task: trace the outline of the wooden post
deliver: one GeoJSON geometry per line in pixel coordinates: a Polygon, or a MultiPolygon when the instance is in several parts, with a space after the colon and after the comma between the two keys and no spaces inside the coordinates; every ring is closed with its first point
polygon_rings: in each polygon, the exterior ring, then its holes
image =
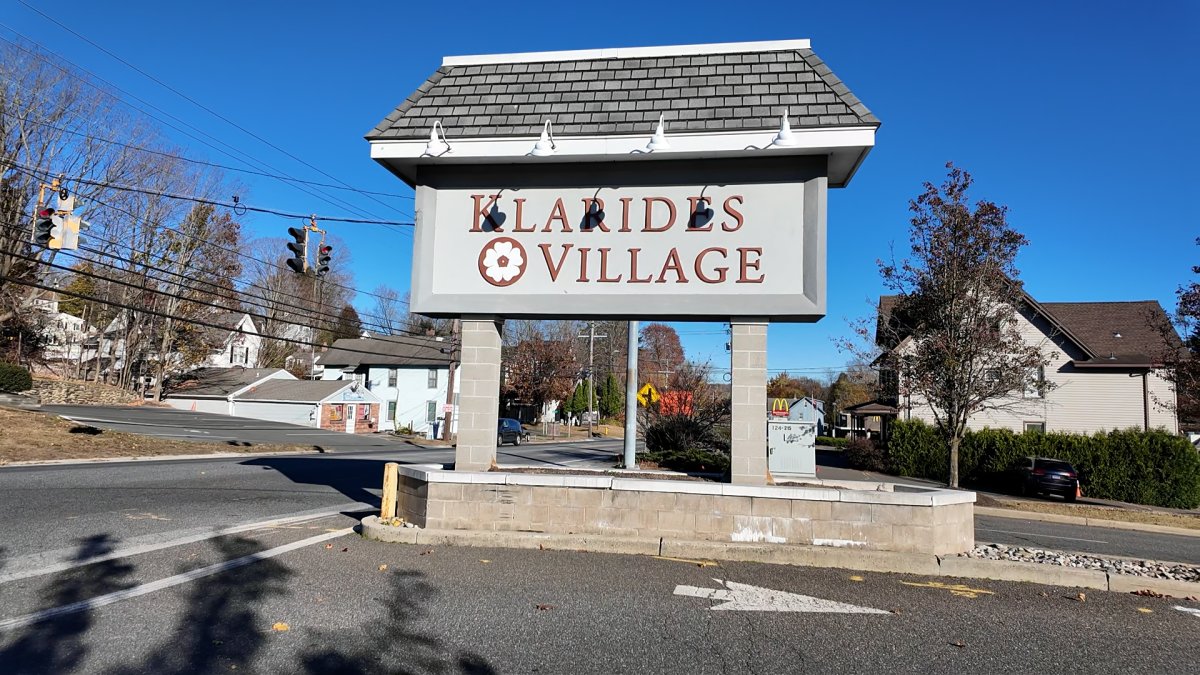
{"type": "Polygon", "coordinates": [[[398,472],[399,464],[392,462],[388,462],[384,468],[383,491],[380,518],[382,520],[390,519],[396,517],[396,512],[398,500],[398,472]]]}

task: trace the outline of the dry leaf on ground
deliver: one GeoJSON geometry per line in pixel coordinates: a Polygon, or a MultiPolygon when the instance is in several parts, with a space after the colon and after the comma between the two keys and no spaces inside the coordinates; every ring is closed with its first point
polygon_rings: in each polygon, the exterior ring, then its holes
{"type": "Polygon", "coordinates": [[[544,611],[554,609],[554,606],[549,604],[535,604],[536,609],[540,611],[544,611]]]}
{"type": "Polygon", "coordinates": [[[272,629],[279,632],[287,632],[290,628],[289,624],[282,622],[277,622],[273,624],[272,629]]]}

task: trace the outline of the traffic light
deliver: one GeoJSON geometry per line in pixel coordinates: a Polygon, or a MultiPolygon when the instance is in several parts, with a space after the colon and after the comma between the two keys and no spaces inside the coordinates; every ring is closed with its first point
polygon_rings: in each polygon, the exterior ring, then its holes
{"type": "Polygon", "coordinates": [[[329,272],[332,250],[332,246],[323,243],[319,248],[318,252],[316,272],[316,276],[321,277],[325,276],[329,272]]]}
{"type": "Polygon", "coordinates": [[[57,215],[54,208],[48,206],[37,209],[33,234],[33,242],[38,245],[53,249],[62,248],[63,222],[61,217],[57,215]]]}
{"type": "Polygon", "coordinates": [[[286,260],[287,266],[297,273],[304,274],[307,270],[307,246],[308,230],[289,226],[288,234],[295,240],[287,243],[288,250],[292,253],[292,257],[286,260]]]}
{"type": "Polygon", "coordinates": [[[82,220],[81,216],[69,214],[63,217],[63,229],[61,237],[61,249],[68,250],[77,250],[80,243],[80,231],[88,229],[90,223],[82,220]]]}

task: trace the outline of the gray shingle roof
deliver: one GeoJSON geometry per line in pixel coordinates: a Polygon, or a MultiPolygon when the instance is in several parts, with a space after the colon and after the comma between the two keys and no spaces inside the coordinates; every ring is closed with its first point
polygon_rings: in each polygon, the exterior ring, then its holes
{"type": "MultiPolygon", "coordinates": [[[[1084,350],[1094,355],[1096,361],[1114,360],[1123,363],[1139,363],[1156,362],[1183,347],[1162,306],[1156,300],[1145,301],[1089,302],[1037,302],[1036,305],[1050,321],[1062,329],[1084,350]]],[[[899,303],[899,295],[880,296],[878,313],[881,321],[887,321],[899,303]]]]}
{"type": "Polygon", "coordinates": [[[447,366],[450,356],[441,350],[451,348],[450,341],[433,338],[415,337],[392,337],[390,338],[351,338],[335,340],[329,351],[318,358],[318,363],[326,367],[345,367],[362,365],[405,366],[447,366]]]}
{"type": "Polygon", "coordinates": [[[264,368],[260,369],[235,367],[229,368],[210,367],[193,370],[170,379],[164,383],[166,396],[186,398],[202,396],[224,397],[235,391],[282,370],[277,368],[264,368]]]}
{"type": "Polygon", "coordinates": [[[365,137],[371,140],[428,138],[433,121],[440,120],[450,138],[538,136],[546,118],[552,120],[555,136],[649,133],[662,112],[671,132],[778,129],[781,110],[787,106],[793,128],[879,125],[879,121],[810,48],[733,53],[443,66],[365,137]]]}
{"type": "Polygon", "coordinates": [[[238,395],[234,400],[289,401],[316,403],[344,388],[350,386],[353,382],[342,380],[331,381],[315,380],[268,380],[238,395]]]}
{"type": "Polygon", "coordinates": [[[1156,301],[1131,301],[1127,302],[1086,302],[1040,303],[1043,308],[1076,337],[1100,360],[1112,357],[1143,361],[1160,359],[1169,349],[1178,349],[1181,344],[1162,306],[1156,301]]]}

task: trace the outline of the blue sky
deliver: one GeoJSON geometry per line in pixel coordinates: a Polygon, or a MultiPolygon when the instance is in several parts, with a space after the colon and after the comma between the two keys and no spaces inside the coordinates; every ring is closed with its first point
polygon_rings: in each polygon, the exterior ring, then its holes
{"type": "MultiPolygon", "coordinates": [[[[409,190],[370,160],[363,135],[436,69],[443,55],[800,38],[810,38],[814,49],[883,122],[875,148],[848,188],[830,192],[828,317],[816,324],[772,326],[768,368],[816,375],[847,362],[832,340],[849,332],[848,321],[867,314],[881,290],[875,259],[907,248],[907,202],[927,179],[939,183],[950,160],[975,174],[975,195],[1010,206],[1010,222],[1032,242],[1018,260],[1027,288],[1039,301],[1156,300],[1171,310],[1175,291],[1197,261],[1200,132],[1193,121],[1200,103],[1200,4],[1192,2],[823,3],[725,2],[490,3],[162,2],[89,3],[69,1],[36,4],[96,42],[291,153],[360,189],[411,195],[409,190]]],[[[15,0],[0,0],[0,23],[294,177],[329,182],[328,178],[242,133],[53,25],[15,0]]],[[[382,283],[407,289],[412,239],[376,225],[330,226],[349,246],[357,287],[367,291],[382,283]]],[[[292,211],[345,216],[349,211],[269,179],[239,175],[249,189],[243,201],[292,211]]],[[[688,355],[728,366],[720,324],[678,324],[688,355]]],[[[412,200],[380,196],[385,205],[351,192],[329,191],[380,218],[411,220],[412,200]]],[[[234,161],[181,135],[171,135],[190,157],[230,164],[234,161]]],[[[281,237],[289,222],[266,216],[244,218],[248,231],[281,237]]],[[[18,39],[10,30],[0,27],[3,38],[18,39]]]]}

